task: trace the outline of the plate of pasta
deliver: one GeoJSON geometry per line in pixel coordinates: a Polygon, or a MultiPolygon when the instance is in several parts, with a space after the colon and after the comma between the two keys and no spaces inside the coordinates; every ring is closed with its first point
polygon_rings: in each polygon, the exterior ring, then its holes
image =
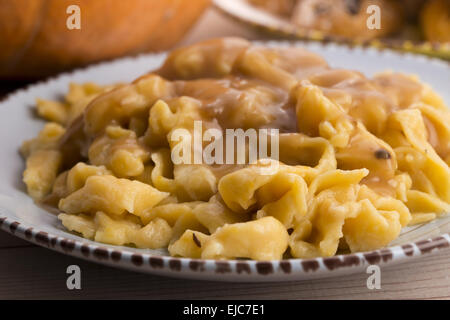
{"type": "Polygon", "coordinates": [[[271,281],[308,279],[361,271],[371,264],[385,265],[406,261],[450,246],[450,119],[449,102],[450,65],[442,61],[384,50],[350,48],[329,44],[290,42],[250,42],[236,37],[210,40],[166,53],[121,59],[65,74],[16,92],[0,104],[1,137],[0,224],[2,229],[24,239],[60,252],[96,262],[137,271],[170,276],[223,281],[271,281]]]}

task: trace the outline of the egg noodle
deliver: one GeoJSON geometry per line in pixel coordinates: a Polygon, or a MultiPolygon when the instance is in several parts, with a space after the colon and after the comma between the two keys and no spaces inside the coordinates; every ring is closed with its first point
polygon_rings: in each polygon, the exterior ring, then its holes
{"type": "Polygon", "coordinates": [[[104,243],[153,249],[166,248],[172,256],[211,259],[245,258],[263,260],[332,256],[339,252],[359,252],[383,247],[399,236],[401,229],[408,225],[427,222],[450,211],[450,112],[436,92],[413,76],[389,72],[381,73],[370,79],[355,71],[330,68],[324,59],[301,48],[271,48],[253,45],[243,39],[225,38],[205,42],[176,50],[170,54],[161,68],[143,76],[132,83],[102,87],[92,83],[72,84],[64,102],[37,100],[38,115],[49,121],[36,138],[25,142],[20,150],[27,161],[23,179],[30,194],[36,201],[59,208],[59,218],[67,229],[89,239],[104,243]],[[171,155],[173,149],[186,142],[169,139],[174,130],[183,129],[193,133],[195,121],[202,121],[202,130],[215,129],[223,132],[227,129],[277,129],[279,133],[278,159],[268,160],[277,164],[269,174],[263,171],[268,159],[247,163],[199,164],[173,163],[171,155]]]}

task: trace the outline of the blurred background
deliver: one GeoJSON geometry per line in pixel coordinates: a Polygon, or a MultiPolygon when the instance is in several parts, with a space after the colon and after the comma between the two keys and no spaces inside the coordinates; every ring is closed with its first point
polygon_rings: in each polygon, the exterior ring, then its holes
{"type": "Polygon", "coordinates": [[[450,60],[450,0],[126,0],[0,0],[0,96],[27,84],[72,69],[101,61],[148,52],[162,51],[210,38],[225,36],[238,36],[250,39],[300,39],[308,41],[333,41],[346,44],[393,48],[397,50],[416,52],[450,60]],[[381,30],[371,30],[367,29],[368,7],[375,4],[381,9],[381,30]],[[77,12],[72,10],[74,5],[79,7],[80,28],[69,29],[68,24],[75,22],[77,12]]]}

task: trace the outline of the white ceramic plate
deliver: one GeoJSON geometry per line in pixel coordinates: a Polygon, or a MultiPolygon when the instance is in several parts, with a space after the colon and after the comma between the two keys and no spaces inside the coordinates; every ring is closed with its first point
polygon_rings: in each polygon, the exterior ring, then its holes
{"type": "MultiPolygon", "coordinates": [[[[410,260],[433,251],[450,247],[450,215],[427,224],[405,229],[400,237],[394,241],[389,248],[369,252],[338,256],[329,258],[306,259],[293,259],[280,261],[260,262],[239,260],[235,261],[220,261],[174,258],[169,256],[165,250],[146,250],[100,244],[79,237],[66,231],[54,215],[36,206],[26,193],[21,178],[25,163],[17,151],[23,140],[36,136],[42,127],[44,122],[34,116],[33,109],[36,97],[51,99],[57,99],[65,93],[70,82],[80,82],[93,81],[102,84],[133,80],[142,74],[158,67],[164,59],[164,54],[128,58],[95,66],[58,77],[29,87],[13,94],[0,104],[0,209],[0,228],[19,237],[54,250],[96,262],[137,271],[178,277],[228,281],[278,281],[317,278],[361,271],[371,264],[390,264],[410,260]]],[[[359,70],[370,76],[376,72],[390,69],[397,71],[417,74],[443,96],[448,105],[450,105],[450,65],[444,62],[421,57],[371,49],[351,49],[334,45],[306,44],[297,43],[292,45],[304,46],[324,56],[332,66],[359,70]]],[[[291,45],[287,43],[272,42],[267,45],[291,45]]]]}

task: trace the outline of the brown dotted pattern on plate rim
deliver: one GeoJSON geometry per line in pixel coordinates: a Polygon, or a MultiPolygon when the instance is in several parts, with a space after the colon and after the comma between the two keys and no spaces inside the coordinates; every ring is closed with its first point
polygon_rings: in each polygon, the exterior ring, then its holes
{"type": "Polygon", "coordinates": [[[379,252],[377,251],[371,251],[373,252],[368,252],[363,254],[364,257],[366,261],[370,264],[379,264],[381,261],[381,256],[379,252]]]}
{"type": "Polygon", "coordinates": [[[239,261],[239,262],[236,263],[236,272],[239,274],[244,273],[251,274],[251,269],[249,264],[248,263],[239,261]]]}
{"type": "MultiPolygon", "coordinates": [[[[433,239],[428,239],[406,244],[392,248],[387,248],[359,254],[354,254],[342,255],[331,257],[311,259],[297,259],[274,261],[244,261],[240,260],[234,261],[236,274],[253,274],[251,264],[255,265],[256,273],[263,276],[275,273],[278,267],[285,274],[292,273],[293,266],[300,261],[302,267],[304,272],[315,272],[320,270],[320,260],[329,271],[344,268],[350,268],[364,263],[364,261],[370,264],[386,263],[393,259],[394,255],[393,249],[395,248],[401,251],[405,257],[410,257],[414,256],[414,249],[416,246],[422,255],[433,251],[450,247],[450,240],[443,235],[433,239]]],[[[34,236],[34,242],[40,245],[48,247],[55,247],[55,249],[70,254],[75,251],[79,242],[79,252],[86,257],[92,255],[99,260],[110,260],[116,263],[122,260],[124,251],[112,250],[110,254],[108,249],[94,245],[90,246],[84,243],[69,239],[52,235],[42,231],[38,231],[34,236]],[[58,240],[61,248],[60,250],[55,246],[58,240]]],[[[21,227],[20,223],[16,221],[9,222],[6,218],[0,216],[0,226],[6,231],[20,236],[33,242],[33,228],[29,228],[21,227]]],[[[155,269],[164,269],[164,260],[168,260],[168,266],[170,270],[178,272],[182,270],[182,259],[178,258],[162,256],[148,256],[149,266],[155,269]]],[[[214,261],[216,273],[233,273],[232,265],[233,261],[214,261]]],[[[188,264],[189,269],[196,272],[202,272],[208,270],[205,268],[206,260],[191,259],[188,264]]],[[[130,255],[130,262],[136,266],[144,266],[145,255],[136,253],[130,255]]]]}
{"type": "Polygon", "coordinates": [[[435,249],[439,249],[446,248],[450,247],[450,245],[449,241],[442,236],[440,236],[434,239],[429,239],[423,240],[416,242],[416,245],[419,249],[422,254],[425,254],[431,252],[435,249]]]}
{"type": "Polygon", "coordinates": [[[411,244],[405,244],[401,246],[401,247],[403,251],[406,256],[412,256],[414,253],[414,246],[411,244]]]}
{"type": "Polygon", "coordinates": [[[32,238],[33,234],[33,228],[29,227],[31,228],[26,229],[24,233],[25,236],[27,240],[30,240],[32,238]]]}
{"type": "Polygon", "coordinates": [[[318,259],[308,259],[301,261],[301,262],[303,269],[306,272],[314,272],[319,269],[320,266],[319,263],[318,259]]]}
{"type": "Polygon", "coordinates": [[[12,234],[14,234],[15,233],[17,229],[20,224],[19,222],[14,222],[10,224],[9,227],[12,234]]]}
{"type": "Polygon", "coordinates": [[[172,270],[176,271],[180,271],[182,266],[181,261],[182,260],[176,259],[170,259],[169,262],[169,268],[172,270]]]}
{"type": "Polygon", "coordinates": [[[81,249],[80,249],[82,254],[84,255],[82,256],[89,257],[90,253],[90,249],[88,245],[87,244],[83,244],[81,247],[81,249]]]}
{"type": "Polygon", "coordinates": [[[108,250],[106,248],[98,247],[93,250],[93,256],[100,260],[108,260],[109,256],[108,250]]]}
{"type": "MultiPolygon", "coordinates": [[[[57,239],[58,241],[57,237],[54,237],[50,239],[50,247],[55,247],[57,243],[57,239]]],[[[71,244],[69,244],[67,248],[70,248],[71,246],[71,244]]],[[[73,248],[66,251],[70,251],[69,252],[73,250],[73,248]]],[[[74,243],[72,244],[75,244],[72,240],[68,240],[74,243]]]]}
{"type": "Polygon", "coordinates": [[[256,269],[258,273],[262,275],[266,275],[270,274],[274,272],[273,263],[271,262],[256,262],[256,269]]]}
{"type": "Polygon", "coordinates": [[[352,254],[348,254],[350,255],[344,255],[340,257],[339,256],[331,257],[322,260],[324,264],[327,269],[332,270],[343,267],[347,267],[358,266],[361,262],[361,260],[359,256],[352,254]]]}
{"type": "Polygon", "coordinates": [[[151,267],[156,269],[157,268],[163,268],[164,266],[164,260],[160,257],[150,257],[149,259],[149,263],[151,267]]]}
{"type": "Polygon", "coordinates": [[[142,266],[144,261],[144,259],[142,255],[140,254],[133,254],[131,257],[131,262],[136,266],[142,266]]]}
{"type": "Polygon", "coordinates": [[[191,260],[189,263],[189,268],[193,271],[204,271],[205,267],[204,269],[205,262],[201,260],[191,260]]]}
{"type": "Polygon", "coordinates": [[[49,238],[48,233],[41,231],[35,235],[35,240],[37,244],[43,245],[48,247],[50,243],[50,239],[49,238]]]}
{"type": "Polygon", "coordinates": [[[231,271],[231,266],[229,262],[227,261],[216,261],[215,266],[216,264],[216,273],[230,273],[231,271]]]}
{"type": "MultiPolygon", "coordinates": [[[[67,252],[71,252],[74,250],[75,246],[75,242],[72,240],[67,239],[63,239],[60,241],[60,245],[63,250],[67,252]]],[[[52,242],[54,241],[55,245],[56,243],[56,238],[52,238],[51,241],[52,242]]]]}
{"type": "Polygon", "coordinates": [[[285,273],[291,273],[292,267],[290,262],[286,261],[282,261],[284,260],[280,261],[280,266],[281,270],[285,273]]]}
{"type": "Polygon", "coordinates": [[[115,262],[117,262],[121,260],[122,254],[120,251],[115,250],[111,252],[111,259],[115,262]]]}

